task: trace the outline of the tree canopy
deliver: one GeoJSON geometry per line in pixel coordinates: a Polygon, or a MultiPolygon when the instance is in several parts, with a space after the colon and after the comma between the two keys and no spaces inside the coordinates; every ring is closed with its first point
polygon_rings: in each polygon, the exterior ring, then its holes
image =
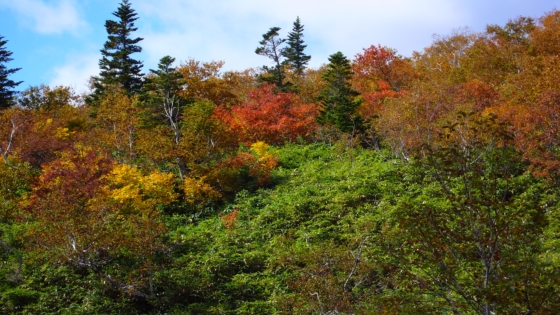
{"type": "MultiPolygon", "coordinates": [[[[537,19],[518,17],[503,25],[490,25],[483,33],[461,29],[435,38],[429,46],[406,58],[390,47],[370,44],[351,59],[340,52],[331,55],[325,65],[312,69],[305,63],[299,18],[287,41],[281,40],[278,27],[266,33],[257,52],[272,59],[271,73],[253,69],[223,71],[224,62],[189,59],[178,64],[172,56],[163,56],[155,69],[128,86],[116,76],[122,68],[110,68],[118,54],[107,45],[108,82],[99,77],[94,108],[70,87],[39,85],[10,96],[17,103],[0,111],[0,314],[422,314],[556,314],[560,308],[560,36],[560,11],[554,10],[537,19]],[[302,52],[300,74],[286,51],[302,52]]],[[[107,27],[131,31],[109,35],[131,39],[136,15],[125,0],[114,15],[126,17],[128,23],[108,22],[107,27]]],[[[132,39],[128,47],[138,47],[132,39]]]]}

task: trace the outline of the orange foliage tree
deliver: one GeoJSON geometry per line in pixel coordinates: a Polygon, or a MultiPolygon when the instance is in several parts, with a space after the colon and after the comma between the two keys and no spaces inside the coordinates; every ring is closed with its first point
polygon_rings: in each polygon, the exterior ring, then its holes
{"type": "Polygon", "coordinates": [[[292,93],[286,93],[282,92],[274,93],[274,85],[266,85],[258,89],[249,92],[247,101],[241,105],[231,107],[231,111],[224,108],[217,108],[216,112],[216,116],[228,126],[239,137],[239,141],[247,144],[259,141],[264,141],[271,144],[282,144],[286,141],[294,141],[299,137],[305,138],[310,136],[317,127],[314,119],[318,112],[316,104],[302,104],[298,96],[292,93]]]}
{"type": "Polygon", "coordinates": [[[138,117],[139,108],[134,105],[137,101],[137,96],[128,96],[124,90],[118,87],[112,87],[107,89],[106,95],[100,100],[100,104],[96,114],[96,123],[97,127],[96,132],[97,144],[123,161],[129,161],[136,156],[136,148],[137,130],[140,124],[138,117]]]}
{"type": "MultiPolygon", "coordinates": [[[[185,81],[186,89],[181,91],[181,96],[186,99],[190,99],[194,101],[210,101],[218,105],[227,105],[236,104],[238,96],[235,92],[235,88],[239,85],[243,85],[244,74],[231,72],[222,74],[220,71],[224,64],[224,61],[215,61],[200,63],[202,62],[190,59],[179,66],[177,71],[182,74],[185,81]]],[[[249,76],[253,82],[255,80],[249,76]]]]}
{"type": "Polygon", "coordinates": [[[31,222],[28,237],[33,250],[44,254],[48,260],[90,270],[115,285],[134,295],[147,296],[138,290],[136,285],[126,285],[106,274],[104,269],[108,267],[117,255],[131,255],[141,259],[143,268],[149,269],[150,256],[158,249],[162,247],[159,238],[165,230],[157,205],[173,202],[177,196],[173,191],[174,179],[172,175],[156,172],[144,177],[135,167],[124,165],[117,166],[113,160],[89,148],[77,146],[63,153],[61,158],[46,164],[26,203],[31,222]]]}
{"type": "Polygon", "coordinates": [[[377,114],[381,110],[386,99],[397,97],[404,95],[415,75],[411,62],[397,55],[395,51],[391,49],[373,45],[368,48],[364,49],[363,53],[357,54],[352,66],[354,73],[352,81],[354,88],[361,94],[363,101],[360,110],[361,114],[366,118],[370,118],[377,114]]]}
{"type": "Polygon", "coordinates": [[[510,53],[516,61],[517,65],[500,87],[503,100],[487,110],[496,114],[502,119],[510,123],[514,135],[516,148],[531,165],[535,175],[557,178],[560,174],[560,153],[558,149],[560,142],[560,118],[558,114],[560,109],[560,83],[557,79],[560,75],[558,48],[560,33],[560,11],[555,10],[540,18],[535,25],[531,19],[518,19],[516,23],[512,21],[503,29],[493,27],[495,34],[510,40],[503,40],[504,50],[510,53]]]}
{"type": "Polygon", "coordinates": [[[59,107],[55,112],[41,111],[43,112],[18,108],[14,108],[2,111],[0,114],[0,151],[5,163],[8,163],[10,156],[16,156],[23,161],[31,163],[34,166],[39,166],[57,158],[60,152],[67,148],[77,139],[81,136],[77,131],[82,127],[73,124],[79,121],[80,110],[69,105],[59,107]]]}

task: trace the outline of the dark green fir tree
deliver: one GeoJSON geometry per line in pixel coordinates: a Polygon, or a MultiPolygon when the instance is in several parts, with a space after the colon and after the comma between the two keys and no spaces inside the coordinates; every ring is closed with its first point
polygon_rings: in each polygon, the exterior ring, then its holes
{"type": "Polygon", "coordinates": [[[123,0],[118,9],[113,15],[117,17],[117,21],[107,20],[105,25],[108,35],[108,39],[101,51],[102,57],[99,62],[100,70],[99,77],[94,78],[93,86],[94,90],[93,94],[88,98],[88,103],[93,104],[97,102],[107,86],[118,85],[128,93],[133,94],[140,92],[142,87],[143,79],[143,75],[141,72],[143,66],[142,62],[131,58],[132,53],[141,53],[142,49],[138,44],[144,38],[132,38],[132,33],[138,30],[133,23],[138,19],[128,0],[123,0]]]}
{"type": "Polygon", "coordinates": [[[255,51],[256,54],[270,58],[274,64],[274,67],[262,66],[264,74],[259,77],[261,81],[275,84],[281,91],[284,87],[284,82],[285,77],[283,61],[284,59],[284,50],[281,46],[285,43],[286,39],[279,38],[279,27],[272,27],[267,33],[263,34],[263,39],[259,42],[260,46],[255,51]]]}
{"type": "Polygon", "coordinates": [[[363,129],[363,125],[361,117],[356,112],[356,108],[361,104],[361,100],[355,98],[360,94],[351,87],[349,81],[353,73],[349,60],[341,52],[337,52],[329,57],[329,63],[326,70],[321,77],[326,81],[326,86],[320,93],[318,98],[321,103],[321,108],[320,113],[317,117],[317,123],[324,125],[329,125],[334,126],[342,132],[357,132],[363,129]]]}
{"type": "MultiPolygon", "coordinates": [[[[144,122],[146,125],[153,124],[167,125],[173,132],[173,142],[175,146],[179,146],[182,137],[181,124],[182,109],[187,103],[185,99],[181,97],[180,92],[185,84],[184,78],[182,73],[177,71],[173,64],[176,59],[170,56],[166,56],[160,59],[157,70],[150,69],[151,76],[147,78],[143,87],[144,91],[142,95],[144,111],[143,110],[144,122]]],[[[181,180],[186,176],[188,170],[181,156],[177,156],[176,159],[181,180]]]]}
{"type": "Polygon", "coordinates": [[[0,36],[0,110],[10,107],[14,104],[14,94],[16,93],[13,89],[17,86],[23,82],[16,82],[8,78],[8,76],[20,70],[19,68],[8,69],[6,65],[9,62],[13,60],[13,58],[11,58],[12,52],[9,51],[4,47],[8,41],[4,40],[4,36],[0,36]]]}
{"type": "Polygon", "coordinates": [[[166,56],[160,59],[157,70],[150,69],[151,76],[146,78],[143,88],[144,92],[141,96],[143,106],[146,110],[144,123],[149,124],[169,124],[174,131],[177,144],[179,140],[180,109],[188,102],[179,95],[185,83],[184,78],[182,73],[177,71],[173,64],[176,59],[170,56],[166,56]]]}
{"type": "Polygon", "coordinates": [[[287,41],[288,46],[283,52],[286,59],[284,62],[286,64],[295,71],[297,75],[301,76],[306,68],[311,56],[304,54],[304,50],[308,46],[304,44],[303,37],[304,26],[302,25],[299,17],[298,16],[295,22],[294,21],[292,32],[289,33],[287,41]]]}

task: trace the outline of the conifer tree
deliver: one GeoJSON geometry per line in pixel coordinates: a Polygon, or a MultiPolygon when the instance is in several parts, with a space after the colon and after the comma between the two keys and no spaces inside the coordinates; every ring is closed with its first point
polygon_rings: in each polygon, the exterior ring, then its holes
{"type": "MultiPolygon", "coordinates": [[[[170,56],[166,56],[160,59],[157,70],[150,69],[152,76],[146,79],[143,89],[144,107],[147,109],[144,114],[149,114],[148,119],[157,124],[158,122],[168,126],[173,132],[173,144],[178,147],[182,137],[181,126],[181,108],[187,104],[186,100],[181,97],[180,92],[185,84],[184,75],[180,72],[176,71],[176,68],[172,66],[176,59],[170,56]]],[[[181,181],[187,173],[187,169],[181,156],[176,156],[181,181]]]]}
{"type": "Polygon", "coordinates": [[[99,64],[101,71],[99,77],[95,78],[94,85],[94,93],[88,99],[88,103],[94,104],[103,93],[106,86],[113,85],[117,85],[129,94],[134,94],[140,92],[142,85],[142,80],[143,74],[140,72],[143,66],[142,62],[129,57],[134,53],[140,53],[143,49],[138,44],[144,38],[131,38],[132,33],[138,29],[134,26],[134,22],[138,19],[128,0],[122,0],[118,9],[112,14],[118,18],[117,21],[107,20],[105,25],[108,35],[108,39],[101,51],[102,57],[99,64]]]}
{"type": "Polygon", "coordinates": [[[0,110],[12,106],[14,103],[14,93],[16,92],[11,90],[23,82],[22,81],[16,82],[8,78],[8,76],[20,70],[20,68],[8,69],[6,63],[13,60],[13,58],[10,58],[13,53],[9,51],[3,46],[9,41],[5,40],[3,36],[0,36],[0,110]]]}
{"type": "Polygon", "coordinates": [[[304,50],[308,45],[304,45],[303,34],[304,27],[305,26],[301,25],[299,15],[294,23],[292,31],[288,36],[287,43],[288,47],[284,51],[284,56],[286,57],[285,64],[289,65],[296,73],[298,75],[302,75],[308,63],[311,58],[311,56],[304,54],[304,50]]]}
{"type": "Polygon", "coordinates": [[[358,131],[363,128],[361,118],[355,112],[357,107],[361,104],[361,100],[355,98],[360,94],[351,88],[349,81],[353,74],[349,60],[341,52],[337,52],[329,57],[329,63],[322,77],[327,83],[325,87],[320,93],[318,97],[322,107],[316,121],[323,125],[331,125],[343,132],[349,132],[358,131]]]}
{"type": "Polygon", "coordinates": [[[272,27],[267,33],[263,34],[263,40],[259,41],[260,46],[255,50],[255,53],[272,59],[275,66],[272,68],[263,65],[263,70],[269,75],[259,77],[262,81],[274,84],[281,90],[282,90],[284,86],[283,82],[285,77],[283,61],[284,57],[284,49],[280,46],[285,43],[286,39],[279,38],[279,27],[272,27]]]}

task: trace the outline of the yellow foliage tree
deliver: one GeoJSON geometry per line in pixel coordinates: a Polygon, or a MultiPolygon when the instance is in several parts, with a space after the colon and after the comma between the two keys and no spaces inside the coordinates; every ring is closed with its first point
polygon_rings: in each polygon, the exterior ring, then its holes
{"type": "Polygon", "coordinates": [[[155,171],[145,176],[136,167],[125,164],[121,164],[116,166],[106,177],[108,182],[104,189],[108,197],[119,203],[122,207],[121,211],[127,211],[132,213],[150,217],[154,213],[156,213],[156,206],[160,204],[168,204],[176,201],[178,196],[173,189],[175,183],[175,179],[173,174],[155,171]]]}
{"type": "Polygon", "coordinates": [[[113,160],[86,147],[77,146],[63,154],[61,158],[45,165],[43,171],[28,200],[23,203],[30,214],[30,227],[28,235],[32,249],[43,254],[49,260],[91,270],[107,281],[133,295],[147,297],[142,288],[145,284],[144,280],[151,281],[152,270],[151,257],[159,249],[163,248],[160,238],[165,231],[158,205],[173,202],[177,197],[173,189],[175,181],[172,175],[159,172],[154,172],[144,176],[136,167],[116,164],[113,160]],[[129,271],[137,276],[127,284],[106,274],[104,268],[112,263],[114,256],[124,254],[140,261],[140,267],[129,271]]]}

